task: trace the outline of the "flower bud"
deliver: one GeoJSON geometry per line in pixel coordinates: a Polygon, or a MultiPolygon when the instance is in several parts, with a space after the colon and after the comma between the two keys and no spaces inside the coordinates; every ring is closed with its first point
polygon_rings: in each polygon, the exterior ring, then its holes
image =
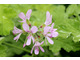
{"type": "Polygon", "coordinates": [[[38,37],[39,38],[40,38],[39,34],[38,37]]]}
{"type": "Polygon", "coordinates": [[[40,26],[40,28],[43,28],[43,26],[40,26]]]}
{"type": "Polygon", "coordinates": [[[31,27],[31,24],[29,24],[29,27],[31,27]]]}

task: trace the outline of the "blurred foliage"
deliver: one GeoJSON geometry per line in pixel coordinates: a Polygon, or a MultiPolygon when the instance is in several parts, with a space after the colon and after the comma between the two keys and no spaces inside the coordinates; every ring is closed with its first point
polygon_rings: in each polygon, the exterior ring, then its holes
{"type": "MultiPolygon", "coordinates": [[[[30,4],[32,5],[24,4],[7,4],[3,5],[0,5],[0,57],[5,57],[3,56],[10,57],[16,56],[25,57],[42,57],[40,56],[45,57],[56,57],[54,56],[60,57],[64,55],[65,56],[73,56],[68,53],[74,52],[71,54],[75,55],[74,54],[78,52],[76,51],[80,51],[80,5],[74,5],[76,4],[70,5],[56,5],[48,4],[50,5],[42,4],[30,4]],[[30,54],[30,50],[31,50],[33,45],[27,46],[24,48],[23,47],[24,42],[25,38],[24,34],[23,36],[22,34],[21,37],[18,42],[17,42],[13,40],[14,36],[12,33],[13,27],[16,26],[19,28],[21,28],[21,23],[17,21],[21,20],[18,16],[18,15],[20,12],[24,12],[26,15],[26,13],[28,9],[32,9],[32,12],[30,20],[32,24],[32,25],[36,25],[38,27],[40,26],[45,22],[46,18],[46,11],[49,11],[52,15],[53,16],[52,20],[55,24],[54,28],[57,28],[59,33],[59,36],[57,38],[53,38],[54,43],[53,45],[49,44],[46,45],[45,43],[42,45],[45,51],[44,53],[40,51],[39,55],[35,55],[34,53],[32,54],[30,54]]],[[[80,55],[80,54],[78,55],[79,57],[80,55]]]]}

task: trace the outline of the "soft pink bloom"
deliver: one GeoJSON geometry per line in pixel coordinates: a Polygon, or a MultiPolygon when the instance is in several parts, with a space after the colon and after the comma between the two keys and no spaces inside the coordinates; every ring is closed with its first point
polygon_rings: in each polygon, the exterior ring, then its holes
{"type": "Polygon", "coordinates": [[[46,20],[44,24],[47,25],[51,24],[52,22],[52,14],[51,16],[48,10],[46,13],[46,20]]]}
{"type": "Polygon", "coordinates": [[[50,27],[51,36],[49,37],[57,37],[58,36],[58,32],[55,31],[58,29],[53,29],[54,23],[51,25],[51,29],[50,27]]]}
{"type": "Polygon", "coordinates": [[[36,33],[38,30],[39,29],[35,26],[32,26],[31,30],[29,30],[29,27],[27,23],[24,23],[23,26],[23,28],[25,31],[26,32],[36,33]]]}
{"type": "Polygon", "coordinates": [[[22,11],[19,15],[19,17],[24,21],[19,21],[22,22],[26,22],[26,19],[28,19],[29,21],[32,11],[33,10],[29,9],[26,14],[26,17],[22,11]]]}
{"type": "Polygon", "coordinates": [[[23,49],[26,45],[24,42],[23,49]]]}
{"type": "Polygon", "coordinates": [[[35,40],[33,36],[32,35],[31,33],[27,38],[28,39],[26,43],[26,45],[30,45],[31,43],[31,39],[32,39],[34,44],[35,40]]]}
{"type": "Polygon", "coordinates": [[[37,56],[39,53],[39,46],[42,52],[44,52],[44,49],[39,45],[41,45],[45,42],[43,40],[40,44],[37,40],[37,42],[34,43],[36,44],[32,47],[31,54],[32,54],[34,48],[36,49],[34,51],[37,56]]]}
{"type": "Polygon", "coordinates": [[[50,44],[54,44],[54,42],[50,39],[49,35],[50,37],[50,33],[47,32],[49,32],[51,27],[47,26],[46,27],[45,25],[43,34],[45,37],[45,41],[46,39],[47,37],[47,39],[50,44]]]}
{"type": "Polygon", "coordinates": [[[14,26],[14,30],[12,31],[14,35],[15,34],[21,33],[24,32],[20,29],[19,29],[15,26],[14,26]]]}
{"type": "Polygon", "coordinates": [[[38,30],[38,29],[36,26],[32,26],[31,30],[29,30],[29,27],[27,23],[24,23],[23,25],[23,29],[26,30],[24,31],[30,33],[28,37],[26,38],[28,39],[26,43],[26,45],[30,45],[31,43],[31,39],[33,40],[33,44],[35,40],[33,36],[32,35],[32,34],[37,32],[38,30]]]}
{"type": "Polygon", "coordinates": [[[32,11],[33,10],[29,9],[26,14],[26,18],[29,20],[31,15],[32,11]]]}
{"type": "Polygon", "coordinates": [[[21,33],[15,37],[14,36],[14,40],[16,40],[16,42],[17,42],[21,34],[21,33]]]}
{"type": "Polygon", "coordinates": [[[27,23],[23,23],[23,25],[22,26],[25,32],[29,32],[29,27],[27,23]]]}
{"type": "Polygon", "coordinates": [[[13,39],[16,40],[16,42],[17,42],[19,38],[23,32],[23,31],[14,26],[14,30],[12,31],[14,35],[15,34],[19,34],[13,39]]]}

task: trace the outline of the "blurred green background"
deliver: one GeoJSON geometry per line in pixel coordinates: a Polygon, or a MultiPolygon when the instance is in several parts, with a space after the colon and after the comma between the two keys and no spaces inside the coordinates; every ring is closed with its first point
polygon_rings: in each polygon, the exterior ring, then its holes
{"type": "Polygon", "coordinates": [[[76,56],[74,57],[79,57],[80,55],[80,5],[74,4],[73,5],[69,4],[33,4],[27,5],[29,4],[3,4],[1,5],[0,6],[0,57],[72,57],[76,56]],[[39,55],[35,55],[34,53],[32,54],[30,54],[30,51],[33,45],[28,46],[27,45],[24,49],[23,46],[25,39],[25,35],[22,34],[19,40],[17,41],[19,42],[14,41],[13,38],[15,37],[12,33],[12,31],[14,27],[15,26],[16,26],[21,29],[22,29],[21,24],[21,23],[17,21],[21,20],[18,16],[18,15],[20,12],[24,12],[26,15],[26,12],[29,10],[27,9],[32,9],[31,17],[30,20],[33,26],[34,25],[38,27],[44,23],[46,19],[46,13],[48,10],[53,17],[52,18],[52,22],[56,23],[55,24],[54,28],[55,28],[59,29],[56,31],[59,32],[59,36],[55,38],[53,38],[54,43],[53,45],[49,44],[46,45],[45,43],[41,46],[43,47],[45,51],[44,53],[40,51],[39,55]]]}

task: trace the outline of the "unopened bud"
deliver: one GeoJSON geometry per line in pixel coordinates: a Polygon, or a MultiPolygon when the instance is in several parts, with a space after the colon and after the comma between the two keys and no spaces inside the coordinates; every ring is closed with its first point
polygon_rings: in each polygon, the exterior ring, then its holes
{"type": "Polygon", "coordinates": [[[31,24],[29,24],[29,27],[31,27],[31,24]]]}
{"type": "Polygon", "coordinates": [[[40,38],[39,34],[38,37],[39,38],[40,38]]]}
{"type": "Polygon", "coordinates": [[[43,26],[40,26],[40,28],[43,28],[43,26]]]}

